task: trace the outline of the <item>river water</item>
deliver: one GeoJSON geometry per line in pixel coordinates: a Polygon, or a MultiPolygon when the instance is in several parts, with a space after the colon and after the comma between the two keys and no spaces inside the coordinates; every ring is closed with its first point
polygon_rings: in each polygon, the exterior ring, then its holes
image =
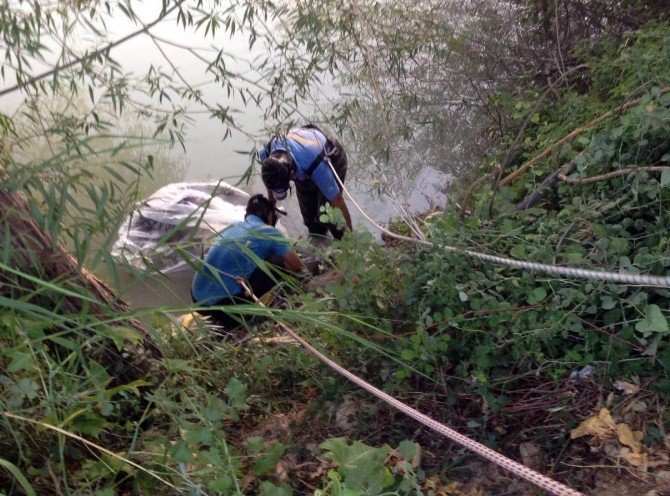
{"type": "MultiPolygon", "coordinates": [[[[177,146],[166,152],[169,160],[155,164],[157,168],[177,168],[180,172],[178,180],[192,182],[225,180],[252,194],[265,192],[256,169],[248,182],[237,184],[250,164],[250,152],[263,144],[268,138],[262,110],[245,104],[238,96],[229,94],[205,72],[206,64],[193,56],[193,46],[202,54],[209,57],[222,47],[235,56],[228,61],[227,69],[242,74],[254,74],[253,60],[263,50],[259,44],[250,50],[246,37],[237,34],[232,37],[222,31],[204,41],[202,30],[175,28],[174,17],[151,28],[154,39],[141,35],[114,48],[111,54],[129,74],[144,75],[150,67],[160,68],[177,80],[199,90],[203,99],[211,105],[243,109],[235,114],[236,125],[244,132],[233,131],[232,135],[224,140],[224,126],[217,120],[210,118],[208,111],[198,104],[189,104],[189,124],[185,130],[184,148],[177,146]]],[[[348,152],[350,163],[346,187],[360,207],[377,222],[382,223],[400,214],[403,205],[411,212],[422,212],[433,206],[442,206],[446,200],[444,190],[450,177],[434,169],[411,163],[411,157],[397,157],[408,165],[405,170],[408,193],[406,197],[376,172],[377,164],[370,158],[356,152],[364,147],[357,143],[355,130],[350,137],[340,139],[348,152]],[[379,194],[380,183],[388,193],[379,194]],[[406,171],[419,171],[413,174],[406,171]]],[[[162,307],[186,307],[191,303],[189,290],[192,274],[169,275],[146,272],[132,274],[120,266],[118,292],[132,307],[149,315],[151,309],[162,307]]],[[[299,109],[306,119],[332,130],[335,126],[323,120],[330,107],[339,97],[338,84],[333,81],[324,81],[315,93],[322,96],[299,109]]],[[[296,200],[293,195],[284,203],[289,215],[281,221],[292,238],[306,235],[296,200]]],[[[107,21],[106,29],[110,40],[121,38],[137,29],[137,25],[117,16],[107,21]]],[[[369,223],[351,200],[347,198],[355,229],[366,229],[379,239],[380,232],[369,223]]],[[[137,13],[144,23],[150,22],[156,14],[156,5],[152,2],[141,5],[137,13]]],[[[148,188],[155,190],[165,185],[164,177],[174,181],[174,174],[157,173],[148,188]]],[[[80,40],[82,45],[95,45],[83,34],[80,40]]],[[[12,105],[11,99],[4,99],[2,103],[12,105]]]]}

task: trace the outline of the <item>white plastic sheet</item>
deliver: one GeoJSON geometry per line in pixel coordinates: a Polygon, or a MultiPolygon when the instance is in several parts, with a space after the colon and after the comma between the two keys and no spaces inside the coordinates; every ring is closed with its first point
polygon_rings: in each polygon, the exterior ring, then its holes
{"type": "Polygon", "coordinates": [[[118,236],[110,254],[118,260],[126,262],[138,268],[155,270],[165,273],[174,273],[191,270],[185,258],[195,261],[202,258],[207,247],[206,241],[215,233],[224,229],[231,223],[243,220],[249,195],[245,192],[224,182],[208,182],[206,183],[173,183],[159,189],[145,201],[140,202],[119,229],[118,236]]]}

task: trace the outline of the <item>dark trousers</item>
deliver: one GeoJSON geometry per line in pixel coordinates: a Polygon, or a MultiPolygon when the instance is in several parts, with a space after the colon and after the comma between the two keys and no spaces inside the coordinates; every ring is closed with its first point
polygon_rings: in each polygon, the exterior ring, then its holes
{"type": "MultiPolygon", "coordinates": [[[[267,268],[273,273],[274,278],[269,276],[266,272],[258,268],[247,278],[247,284],[257,298],[260,298],[269,291],[276,285],[276,281],[281,279],[282,272],[284,272],[284,265],[283,260],[279,257],[271,257],[265,262],[268,262],[267,268]]],[[[227,330],[231,330],[244,323],[244,316],[236,314],[230,314],[222,310],[213,309],[211,310],[202,309],[197,312],[204,316],[208,316],[215,324],[220,326],[227,330]]],[[[216,306],[254,303],[254,299],[243,292],[238,295],[226,298],[216,303],[216,306]]]]}
{"type": "MultiPolygon", "coordinates": [[[[323,235],[330,231],[334,238],[339,240],[343,237],[344,229],[338,229],[336,225],[328,223],[321,222],[319,218],[321,214],[320,209],[327,201],[315,183],[309,179],[302,181],[295,180],[296,192],[304,224],[307,228],[310,234],[323,235]]],[[[332,164],[338,176],[343,184],[345,179],[347,170],[348,162],[344,149],[340,143],[335,138],[328,138],[333,146],[332,151],[328,154],[332,164]]]]}

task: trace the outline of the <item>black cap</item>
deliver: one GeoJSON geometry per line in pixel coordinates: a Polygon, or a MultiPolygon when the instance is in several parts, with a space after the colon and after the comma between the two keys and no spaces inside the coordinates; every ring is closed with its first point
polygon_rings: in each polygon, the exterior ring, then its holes
{"type": "Polygon", "coordinates": [[[271,155],[262,162],[261,173],[263,184],[269,189],[275,191],[282,191],[288,189],[289,182],[291,178],[291,161],[289,156],[277,156],[271,155]]]}
{"type": "Polygon", "coordinates": [[[271,201],[262,194],[255,194],[248,201],[246,209],[246,215],[255,215],[263,219],[267,218],[268,213],[273,212],[283,215],[287,215],[287,213],[273,205],[271,201]]]}

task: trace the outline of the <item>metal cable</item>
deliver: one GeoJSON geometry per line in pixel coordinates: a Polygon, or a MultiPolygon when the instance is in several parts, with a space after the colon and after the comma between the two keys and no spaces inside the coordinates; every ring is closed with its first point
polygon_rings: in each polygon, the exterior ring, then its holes
{"type": "Polygon", "coordinates": [[[491,262],[555,275],[627,284],[631,285],[652,286],[670,288],[670,277],[628,273],[629,272],[615,272],[569,267],[518,260],[507,257],[492,255],[447,245],[439,244],[394,233],[375,222],[354,199],[336,173],[331,163],[331,169],[339,185],[363,216],[373,225],[382,232],[393,238],[427,246],[431,246],[445,250],[464,254],[468,256],[491,262]]]}
{"type": "MultiPolygon", "coordinates": [[[[556,496],[584,496],[583,494],[533,470],[477,442],[442,424],[384,392],[344,368],[320,352],[281,321],[277,321],[279,326],[305,349],[319,360],[363,389],[429,428],[494,463],[556,496]]],[[[250,294],[254,301],[261,306],[267,308],[260,299],[258,299],[244,281],[240,279],[240,283],[248,294],[250,294]]]]}

